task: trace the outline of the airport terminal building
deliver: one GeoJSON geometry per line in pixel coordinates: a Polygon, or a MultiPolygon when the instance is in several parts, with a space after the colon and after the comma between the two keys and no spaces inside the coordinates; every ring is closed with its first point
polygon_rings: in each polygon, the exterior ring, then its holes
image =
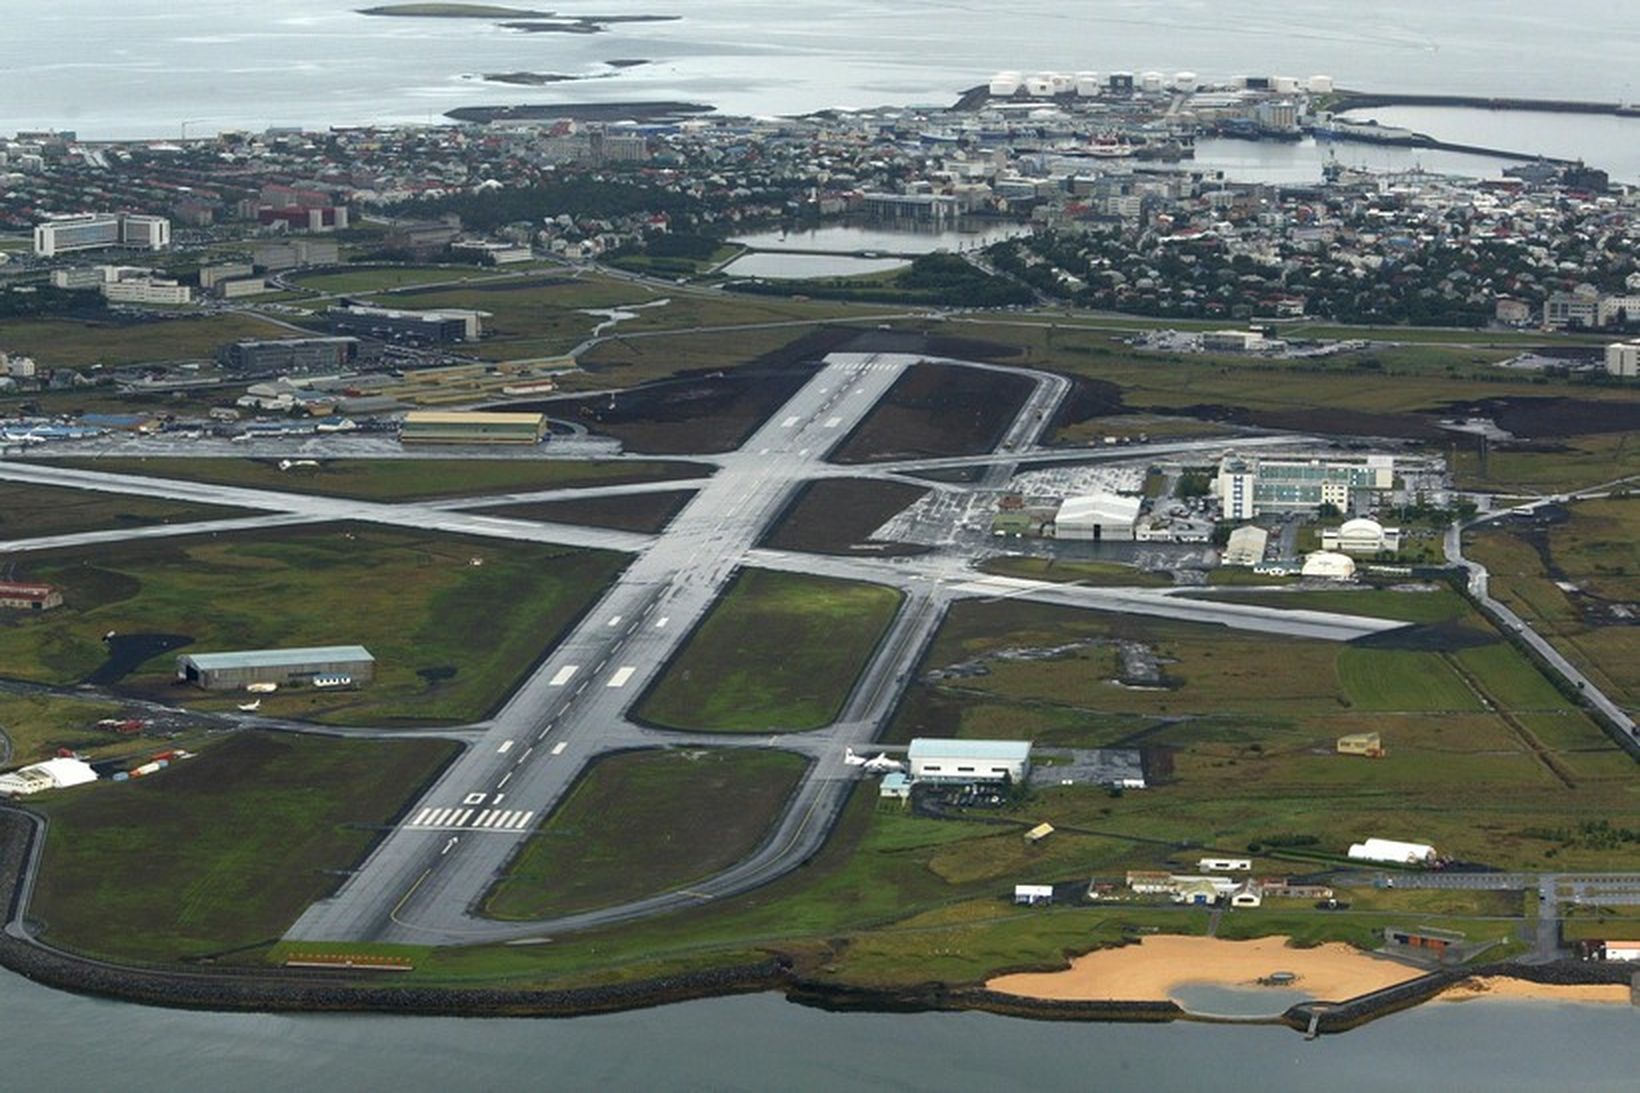
{"type": "Polygon", "coordinates": [[[259,683],[283,684],[309,682],[317,678],[345,678],[353,685],[369,683],[374,677],[375,659],[366,648],[357,645],[185,654],[177,657],[177,679],[209,690],[232,690],[259,683]]]}

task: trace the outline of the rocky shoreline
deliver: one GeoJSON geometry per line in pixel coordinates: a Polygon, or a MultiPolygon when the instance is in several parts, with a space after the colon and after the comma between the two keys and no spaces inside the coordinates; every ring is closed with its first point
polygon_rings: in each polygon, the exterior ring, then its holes
{"type": "MultiPolygon", "coordinates": [[[[799,974],[788,959],[776,956],[760,962],[606,986],[559,989],[454,988],[360,984],[351,972],[297,969],[138,967],[117,965],[64,952],[33,940],[19,921],[24,879],[39,827],[32,815],[14,808],[0,808],[0,892],[5,895],[6,926],[0,933],[0,965],[47,987],[123,1001],[174,1008],[245,1012],[365,1012],[433,1016],[506,1017],[567,1017],[622,1011],[735,994],[780,991],[792,1002],[832,1011],[893,1013],[977,1011],[1036,1020],[1150,1022],[1199,1020],[1171,1001],[1062,1001],[1029,999],[984,989],[931,982],[895,988],[854,987],[814,981],[799,974]]],[[[1567,962],[1537,966],[1502,964],[1437,973],[1343,1003],[1302,1003],[1274,1021],[1304,1031],[1314,1022],[1318,1033],[1338,1033],[1427,1000],[1466,978],[1505,975],[1546,984],[1628,983],[1629,970],[1608,965],[1567,962]]]]}

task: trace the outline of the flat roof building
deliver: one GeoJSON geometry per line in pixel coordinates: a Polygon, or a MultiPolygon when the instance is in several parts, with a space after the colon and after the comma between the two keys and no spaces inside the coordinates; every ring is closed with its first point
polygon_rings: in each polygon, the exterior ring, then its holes
{"type": "Polygon", "coordinates": [[[1634,378],[1640,375],[1640,339],[1631,341],[1612,343],[1605,348],[1605,368],[1609,375],[1626,378],[1634,378]]]}
{"type": "Polygon", "coordinates": [[[330,324],[337,331],[374,337],[382,340],[429,344],[477,342],[482,334],[482,321],[489,313],[468,309],[410,310],[351,305],[331,309],[328,313],[330,324]]]}
{"type": "Polygon", "coordinates": [[[911,778],[921,781],[950,783],[1023,781],[1029,771],[1031,744],[1027,741],[967,740],[936,738],[915,738],[908,748],[911,778]]]}
{"type": "Polygon", "coordinates": [[[43,258],[70,252],[118,247],[160,251],[170,245],[170,222],[167,218],[123,213],[98,213],[47,220],[34,228],[34,253],[43,258]]]}
{"type": "Polygon", "coordinates": [[[546,437],[547,426],[545,415],[538,413],[459,411],[410,411],[401,425],[400,438],[402,443],[489,444],[538,444],[546,437]]]}
{"type": "Polygon", "coordinates": [[[265,340],[244,340],[225,345],[218,350],[217,361],[229,369],[253,371],[306,371],[336,369],[353,363],[359,356],[359,339],[351,337],[318,337],[265,340]]]}
{"type": "Polygon", "coordinates": [[[1224,518],[1232,520],[1248,520],[1265,513],[1311,512],[1329,503],[1342,512],[1356,511],[1394,487],[1395,465],[1393,456],[1374,455],[1359,459],[1291,459],[1227,457],[1221,462],[1212,492],[1220,499],[1224,518]]]}
{"type": "Polygon", "coordinates": [[[233,690],[255,683],[281,684],[311,681],[317,677],[345,678],[352,684],[366,684],[374,678],[375,660],[366,648],[356,645],[186,654],[177,657],[177,678],[208,690],[233,690]]]}

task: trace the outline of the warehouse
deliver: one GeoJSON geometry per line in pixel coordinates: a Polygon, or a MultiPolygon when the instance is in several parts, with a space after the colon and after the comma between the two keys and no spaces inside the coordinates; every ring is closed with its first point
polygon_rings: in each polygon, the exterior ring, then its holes
{"type": "Polygon", "coordinates": [[[1253,566],[1263,561],[1267,549],[1269,534],[1266,529],[1253,525],[1246,525],[1235,529],[1230,533],[1226,548],[1221,558],[1223,564],[1227,566],[1253,566]]]}
{"type": "Polygon", "coordinates": [[[1401,865],[1426,865],[1435,863],[1436,853],[1433,846],[1378,838],[1368,838],[1364,842],[1350,845],[1348,857],[1353,860],[1367,861],[1401,865]]]}
{"type": "Polygon", "coordinates": [[[468,309],[446,309],[422,311],[380,308],[361,305],[350,305],[330,308],[327,317],[333,329],[339,332],[367,336],[387,341],[426,345],[480,341],[482,334],[482,321],[489,313],[468,309]]]}
{"type": "Polygon", "coordinates": [[[1029,772],[1031,743],[1024,741],[1000,741],[917,738],[911,742],[908,752],[912,778],[918,781],[956,783],[995,782],[1022,783],[1029,772]]]}
{"type": "Polygon", "coordinates": [[[62,606],[63,601],[60,591],[51,585],[46,584],[11,582],[0,581],[0,608],[7,608],[32,611],[43,611],[62,606]]]}
{"type": "Polygon", "coordinates": [[[350,685],[368,684],[374,677],[375,660],[368,650],[358,645],[187,654],[177,657],[177,679],[210,690],[231,690],[258,683],[281,684],[312,681],[317,677],[345,681],[350,685]]]}
{"type": "Polygon", "coordinates": [[[412,411],[406,415],[400,430],[401,443],[492,444],[538,444],[546,437],[547,425],[544,414],[464,411],[412,411]]]}
{"type": "Polygon", "coordinates": [[[1062,502],[1054,521],[1054,537],[1063,540],[1090,541],[1133,541],[1141,504],[1140,499],[1106,492],[1068,497],[1062,502]]]}

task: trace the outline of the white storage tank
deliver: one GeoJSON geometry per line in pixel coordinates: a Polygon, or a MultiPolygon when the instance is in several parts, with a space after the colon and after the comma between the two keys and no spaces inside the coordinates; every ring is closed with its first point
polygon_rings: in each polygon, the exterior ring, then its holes
{"type": "Polygon", "coordinates": [[[1327,75],[1312,75],[1308,81],[1308,90],[1313,94],[1329,94],[1333,92],[1335,84],[1333,78],[1327,75]]]}
{"type": "Polygon", "coordinates": [[[1296,78],[1289,76],[1273,76],[1270,80],[1270,89],[1279,94],[1292,94],[1297,92],[1300,84],[1296,78]]]}
{"type": "Polygon", "coordinates": [[[1197,90],[1199,83],[1197,73],[1189,71],[1180,71],[1173,76],[1173,86],[1176,90],[1184,92],[1193,92],[1197,90]]]}
{"type": "Polygon", "coordinates": [[[1098,74],[1094,72],[1079,72],[1076,78],[1076,92],[1079,97],[1096,97],[1102,92],[1098,74]]]}
{"type": "Polygon", "coordinates": [[[1141,74],[1139,82],[1141,90],[1148,92],[1159,92],[1164,89],[1165,77],[1160,71],[1147,71],[1141,74]]]}
{"type": "Polygon", "coordinates": [[[1228,82],[1228,87],[1234,90],[1246,90],[1249,82],[1249,77],[1242,75],[1231,76],[1228,82]]]}
{"type": "Polygon", "coordinates": [[[1030,96],[1042,98],[1050,97],[1052,93],[1052,87],[1051,76],[1044,74],[1040,74],[1025,78],[1025,89],[1030,96]]]}
{"type": "Polygon", "coordinates": [[[1071,93],[1075,88],[1075,78],[1069,74],[1061,73],[1053,73],[1049,76],[1054,95],[1071,93]]]}
{"type": "Polygon", "coordinates": [[[994,97],[1004,98],[1011,97],[1019,90],[1022,80],[1020,73],[1011,71],[996,73],[989,82],[989,94],[994,97]]]}

